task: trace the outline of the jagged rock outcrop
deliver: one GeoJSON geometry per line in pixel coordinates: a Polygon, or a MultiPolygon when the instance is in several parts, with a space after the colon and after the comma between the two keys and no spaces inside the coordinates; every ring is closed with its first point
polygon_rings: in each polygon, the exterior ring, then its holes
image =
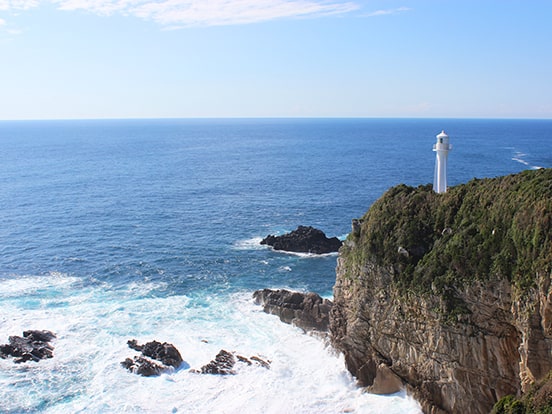
{"type": "Polygon", "coordinates": [[[127,341],[127,343],[130,348],[140,352],[143,355],[125,359],[121,364],[125,368],[134,373],[144,376],[154,376],[159,375],[169,370],[179,368],[183,361],[180,353],[174,345],[165,342],[163,343],[156,341],[149,342],[143,345],[139,345],[136,339],[127,341]]]}
{"type": "Polygon", "coordinates": [[[362,219],[354,223],[354,230],[340,250],[330,324],[333,345],[344,353],[348,368],[370,391],[388,393],[405,386],[422,405],[425,413],[489,413],[497,400],[509,394],[519,396],[530,389],[531,384],[546,377],[552,368],[552,170],[548,169],[485,180],[473,180],[466,184],[451,188],[444,194],[435,194],[429,185],[413,188],[402,185],[392,188],[377,201],[362,219]]]}
{"type": "Polygon", "coordinates": [[[275,250],[300,253],[324,254],[338,251],[342,243],[337,237],[329,238],[322,231],[309,226],[299,226],[295,231],[279,236],[269,235],[261,241],[261,244],[271,246],[275,250]]]}
{"type": "Polygon", "coordinates": [[[288,291],[283,289],[278,290],[264,289],[253,292],[253,297],[256,303],[262,305],[263,309],[266,313],[278,315],[283,322],[297,326],[307,332],[315,331],[322,332],[327,332],[329,325],[329,314],[332,304],[330,300],[324,299],[314,292],[305,293],[288,291]]]}
{"type": "Polygon", "coordinates": [[[227,351],[223,349],[219,351],[215,358],[207,364],[200,368],[200,370],[194,370],[195,373],[221,375],[236,375],[235,365],[239,363],[250,366],[255,365],[269,369],[271,361],[263,359],[257,356],[253,356],[249,358],[236,354],[237,353],[227,351]]]}
{"type": "Polygon", "coordinates": [[[232,375],[236,373],[233,369],[236,362],[236,359],[233,354],[225,350],[221,350],[216,356],[214,360],[211,361],[200,369],[200,372],[204,374],[227,375],[232,375]]]}
{"type": "Polygon", "coordinates": [[[10,356],[16,358],[13,362],[18,363],[26,362],[31,360],[37,362],[43,359],[52,358],[54,348],[50,342],[57,336],[49,330],[29,330],[23,332],[23,337],[17,336],[10,336],[8,344],[0,345],[0,358],[4,359],[10,356]]]}

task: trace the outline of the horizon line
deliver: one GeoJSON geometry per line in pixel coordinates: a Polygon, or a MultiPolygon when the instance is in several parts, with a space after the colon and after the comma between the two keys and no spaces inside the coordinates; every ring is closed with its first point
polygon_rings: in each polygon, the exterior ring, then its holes
{"type": "Polygon", "coordinates": [[[508,117],[464,116],[426,116],[422,117],[416,116],[204,116],[182,117],[110,117],[56,118],[32,118],[10,119],[0,119],[0,122],[29,122],[52,121],[122,121],[126,120],[130,121],[135,120],[212,120],[260,120],[264,119],[269,120],[302,119],[306,120],[341,119],[355,119],[360,120],[364,119],[368,120],[385,119],[424,120],[438,119],[461,120],[552,120],[552,117],[547,118],[543,117],[508,117]]]}

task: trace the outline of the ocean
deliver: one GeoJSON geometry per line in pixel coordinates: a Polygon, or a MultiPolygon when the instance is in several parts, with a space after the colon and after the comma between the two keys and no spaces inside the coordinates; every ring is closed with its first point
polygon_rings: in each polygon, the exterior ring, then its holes
{"type": "Polygon", "coordinates": [[[345,238],[351,228],[351,219],[360,217],[389,187],[403,183],[414,186],[433,182],[435,136],[445,129],[453,146],[448,159],[448,186],[479,178],[511,174],[527,169],[552,167],[552,120],[414,119],[168,119],[154,120],[0,121],[0,344],[28,329],[47,329],[57,334],[53,359],[15,364],[12,359],[0,359],[0,413],[420,413],[418,404],[404,393],[381,397],[362,392],[344,366],[343,358],[322,341],[265,313],[251,300],[254,289],[279,288],[316,292],[331,299],[337,255],[297,255],[275,252],[258,243],[265,235],[286,233],[301,225],[315,226],[330,236],[345,238]],[[119,363],[137,354],[126,345],[130,338],[142,343],[154,340],[175,344],[185,361],[179,369],[154,378],[129,374],[119,363]],[[244,366],[231,376],[200,375],[192,372],[210,361],[222,349],[272,360],[270,369],[244,366]]]}

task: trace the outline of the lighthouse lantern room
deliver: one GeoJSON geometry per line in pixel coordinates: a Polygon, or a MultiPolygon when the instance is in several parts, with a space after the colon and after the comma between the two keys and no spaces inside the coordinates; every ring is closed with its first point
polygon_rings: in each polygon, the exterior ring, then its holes
{"type": "Polygon", "coordinates": [[[449,137],[444,130],[436,136],[437,140],[432,149],[436,152],[436,158],[433,189],[438,193],[445,193],[447,189],[447,162],[448,152],[452,149],[452,145],[449,142],[449,137]]]}

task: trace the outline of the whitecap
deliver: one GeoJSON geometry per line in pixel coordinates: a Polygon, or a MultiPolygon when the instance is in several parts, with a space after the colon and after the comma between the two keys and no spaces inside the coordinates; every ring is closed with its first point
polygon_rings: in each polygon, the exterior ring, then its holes
{"type": "Polygon", "coordinates": [[[17,276],[13,275],[7,278],[0,279],[0,297],[18,296],[31,294],[44,289],[65,289],[69,287],[80,280],[78,278],[69,276],[65,274],[57,272],[51,272],[45,276],[29,275],[17,276]]]}
{"type": "Polygon", "coordinates": [[[346,234],[343,234],[339,236],[338,237],[339,240],[342,241],[342,242],[346,240],[349,235],[349,233],[344,233],[346,234]]]}
{"type": "Polygon", "coordinates": [[[528,162],[523,158],[527,156],[527,154],[517,151],[513,154],[512,160],[520,163],[527,166],[529,165],[529,162],[528,162]]]}
{"type": "Polygon", "coordinates": [[[233,243],[233,247],[237,250],[257,250],[266,249],[266,245],[261,245],[262,237],[253,237],[251,238],[239,240],[233,243]]]}
{"type": "Polygon", "coordinates": [[[514,151],[514,154],[511,159],[523,165],[528,167],[533,170],[536,170],[544,168],[541,166],[533,165],[525,158],[529,155],[520,151],[514,151]]]}
{"type": "Polygon", "coordinates": [[[295,256],[308,259],[315,258],[327,257],[336,256],[338,255],[338,252],[323,253],[323,254],[310,253],[294,252],[282,250],[278,250],[271,248],[272,251],[283,254],[295,256]]]}

